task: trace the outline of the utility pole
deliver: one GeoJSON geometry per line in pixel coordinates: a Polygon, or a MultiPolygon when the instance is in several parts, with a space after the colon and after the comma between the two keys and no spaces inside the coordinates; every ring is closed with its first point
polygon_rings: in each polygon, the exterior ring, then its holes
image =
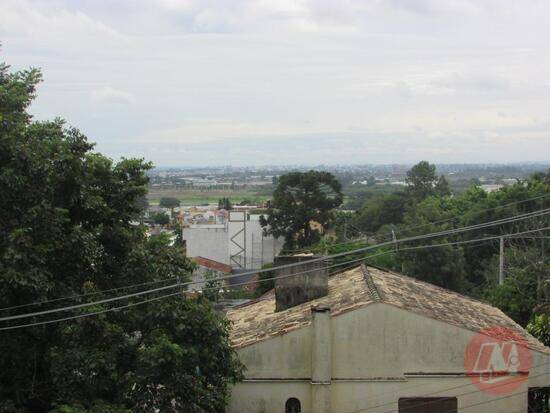
{"type": "Polygon", "coordinates": [[[500,238],[500,244],[499,265],[499,285],[503,285],[504,281],[504,238],[502,235],[500,238]]]}
{"type": "Polygon", "coordinates": [[[344,241],[347,241],[347,218],[345,218],[344,225],[344,232],[343,237],[344,241]]]}

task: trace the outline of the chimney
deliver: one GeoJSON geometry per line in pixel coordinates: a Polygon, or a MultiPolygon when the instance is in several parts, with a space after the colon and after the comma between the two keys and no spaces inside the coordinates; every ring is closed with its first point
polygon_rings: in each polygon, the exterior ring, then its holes
{"type": "Polygon", "coordinates": [[[290,256],[281,256],[275,257],[274,265],[275,267],[299,263],[301,264],[292,267],[286,268],[275,269],[275,283],[276,311],[281,311],[286,309],[312,300],[327,295],[328,291],[328,269],[325,260],[311,262],[307,262],[322,257],[311,254],[301,254],[290,256]]]}

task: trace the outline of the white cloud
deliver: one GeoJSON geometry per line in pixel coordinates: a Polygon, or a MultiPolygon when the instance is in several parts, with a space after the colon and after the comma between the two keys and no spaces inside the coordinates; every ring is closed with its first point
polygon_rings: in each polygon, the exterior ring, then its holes
{"type": "Polygon", "coordinates": [[[134,104],[135,100],[133,96],[129,93],[106,86],[106,87],[91,91],[91,95],[94,101],[101,104],[118,104],[127,105],[134,104]]]}
{"type": "Polygon", "coordinates": [[[0,16],[1,57],[15,68],[41,66],[45,81],[31,110],[39,119],[57,114],[83,130],[100,149],[115,157],[133,151],[161,164],[208,163],[258,163],[275,159],[281,163],[331,156],[341,161],[388,162],[410,161],[421,154],[458,161],[478,159],[488,161],[516,160],[519,155],[535,160],[550,152],[550,125],[546,109],[550,94],[547,69],[550,65],[550,1],[526,0],[520,3],[509,0],[238,0],[227,2],[211,0],[132,0],[108,1],[60,0],[49,2],[30,0],[3,0],[0,16]],[[132,110],[113,110],[113,105],[125,105],[132,110]]]}

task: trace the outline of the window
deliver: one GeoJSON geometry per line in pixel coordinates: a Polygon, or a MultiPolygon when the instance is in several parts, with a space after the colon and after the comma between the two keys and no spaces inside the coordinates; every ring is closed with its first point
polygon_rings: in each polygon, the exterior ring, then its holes
{"type": "Polygon", "coordinates": [[[537,387],[533,388],[529,388],[528,395],[528,413],[550,413],[550,387],[537,387]]]}
{"type": "Polygon", "coordinates": [[[449,413],[457,413],[457,401],[456,397],[450,397],[432,398],[426,397],[424,398],[400,398],[398,402],[398,409],[399,413],[438,413],[442,412],[449,413]]]}
{"type": "Polygon", "coordinates": [[[286,401],[285,408],[285,413],[301,413],[301,406],[300,401],[296,398],[290,398],[286,401]]]}

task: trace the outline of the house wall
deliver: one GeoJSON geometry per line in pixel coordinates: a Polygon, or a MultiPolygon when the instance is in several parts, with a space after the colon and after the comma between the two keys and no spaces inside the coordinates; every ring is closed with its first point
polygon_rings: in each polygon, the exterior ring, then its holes
{"type": "MultiPolygon", "coordinates": [[[[531,378],[515,391],[520,394],[511,397],[493,396],[480,392],[463,374],[464,350],[474,332],[453,326],[382,303],[377,303],[331,318],[331,352],[332,378],[330,387],[331,413],[378,413],[396,410],[399,397],[420,397],[428,394],[434,397],[457,396],[459,410],[480,403],[465,410],[472,413],[483,412],[519,413],[527,409],[527,387],[550,386],[550,356],[533,351],[531,378]]],[[[228,413],[272,413],[284,412],[284,404],[289,397],[296,397],[302,402],[302,413],[311,413],[313,387],[311,379],[312,326],[303,328],[238,350],[239,356],[247,368],[245,382],[234,386],[231,400],[227,409],[228,413]]]]}
{"type": "Polygon", "coordinates": [[[259,215],[249,215],[250,218],[246,221],[246,242],[244,231],[240,232],[244,225],[242,221],[244,213],[231,211],[231,221],[221,224],[192,225],[183,229],[182,235],[186,243],[188,257],[202,256],[235,267],[237,263],[230,261],[230,256],[239,252],[240,248],[231,241],[232,236],[237,244],[245,247],[246,252],[235,258],[236,262],[246,269],[259,269],[264,264],[273,262],[274,258],[280,251],[284,243],[284,238],[275,239],[271,236],[264,237],[262,228],[259,221],[259,215]]]}
{"type": "Polygon", "coordinates": [[[275,257],[281,251],[285,239],[281,238],[276,239],[271,236],[263,236],[263,229],[260,224],[260,215],[239,211],[230,211],[230,216],[228,224],[228,239],[234,238],[234,240],[238,245],[230,241],[228,242],[229,249],[228,253],[230,256],[238,254],[240,250],[239,246],[244,246],[246,252],[234,258],[240,265],[248,269],[260,269],[264,263],[272,263],[275,257]],[[244,218],[247,224],[243,223],[244,218]]]}
{"type": "Polygon", "coordinates": [[[228,248],[228,239],[226,225],[192,225],[183,229],[182,236],[186,243],[186,252],[188,257],[195,257],[200,256],[229,265],[228,248]]]}

